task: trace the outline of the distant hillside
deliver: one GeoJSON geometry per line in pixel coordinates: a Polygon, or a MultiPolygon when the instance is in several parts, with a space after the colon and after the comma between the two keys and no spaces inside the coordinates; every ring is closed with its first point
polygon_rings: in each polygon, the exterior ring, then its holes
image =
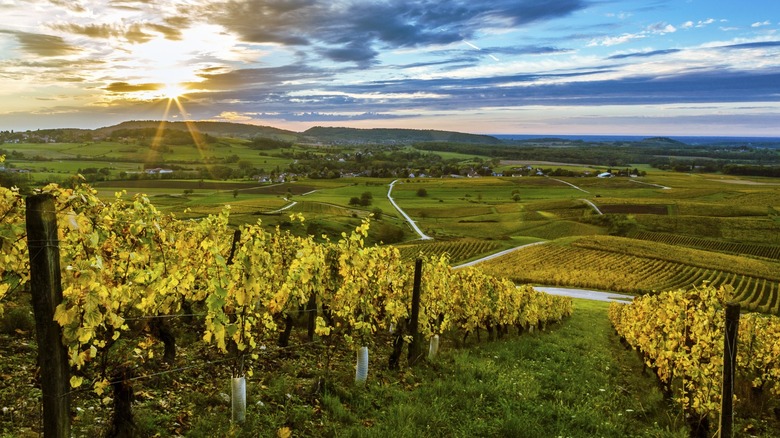
{"type": "Polygon", "coordinates": [[[471,134],[447,131],[404,129],[385,129],[381,128],[369,129],[363,129],[339,127],[314,127],[302,132],[305,137],[325,143],[346,144],[364,143],[379,144],[392,144],[426,142],[442,142],[495,145],[502,144],[502,141],[492,136],[471,134]]]}
{"type": "Polygon", "coordinates": [[[682,142],[666,137],[652,137],[650,138],[646,138],[639,142],[639,145],[644,146],[654,146],[658,147],[669,146],[689,146],[682,142]]]}
{"type": "MultiPolygon", "coordinates": [[[[234,137],[251,139],[257,137],[262,137],[288,141],[293,141],[299,138],[299,134],[294,132],[267,126],[222,122],[197,121],[189,123],[196,127],[199,132],[209,134],[216,137],[234,137]]],[[[125,129],[132,130],[154,128],[158,128],[162,122],[150,120],[151,121],[131,121],[123,122],[117,125],[97,129],[93,132],[98,135],[109,135],[115,131],[125,129]]],[[[187,122],[164,122],[164,129],[173,130],[180,130],[185,131],[189,130],[187,122]]]]}
{"type": "MultiPolygon", "coordinates": [[[[371,129],[314,127],[300,133],[267,126],[222,122],[196,121],[189,124],[195,126],[199,132],[216,137],[234,137],[250,139],[259,138],[267,138],[280,141],[334,144],[407,144],[425,142],[439,142],[488,145],[500,145],[503,141],[491,136],[446,131],[405,129],[371,129]]],[[[114,132],[120,130],[133,130],[156,129],[160,127],[161,121],[149,120],[145,121],[127,121],[116,125],[93,130],[95,136],[109,136],[114,132]]],[[[164,129],[187,131],[189,123],[178,122],[164,122],[164,129]]]]}

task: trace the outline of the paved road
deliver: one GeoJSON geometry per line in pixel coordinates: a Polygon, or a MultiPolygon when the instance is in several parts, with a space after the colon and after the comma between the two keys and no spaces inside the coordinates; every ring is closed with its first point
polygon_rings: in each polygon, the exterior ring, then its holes
{"type": "Polygon", "coordinates": [[[394,180],[390,185],[387,196],[391,203],[396,209],[407,221],[411,226],[415,232],[419,235],[421,240],[432,240],[432,237],[425,235],[412,219],[399,207],[391,196],[392,190],[395,184],[399,180],[394,180]]]}
{"type": "Polygon", "coordinates": [[[279,209],[269,212],[267,213],[270,214],[274,214],[279,213],[292,207],[296,205],[297,203],[297,201],[293,201],[293,202],[279,209]]]}
{"type": "Polygon", "coordinates": [[[582,201],[588,204],[595,210],[598,215],[603,215],[603,214],[600,210],[594,203],[589,200],[585,199],[579,199],[582,201]]]}
{"type": "Polygon", "coordinates": [[[665,190],[669,190],[672,188],[666,186],[655,184],[645,182],[641,181],[631,180],[630,181],[635,183],[647,185],[660,188],[665,190]]]}
{"type": "Polygon", "coordinates": [[[605,301],[609,302],[614,301],[623,302],[627,303],[633,300],[633,296],[609,292],[564,288],[540,286],[534,286],[534,289],[543,292],[553,295],[557,295],[600,301],[605,301]]]}
{"type": "Polygon", "coordinates": [[[555,181],[560,182],[564,184],[568,185],[577,190],[590,194],[590,192],[579,187],[571,183],[559,179],[553,178],[549,178],[555,181]]]}
{"type": "Polygon", "coordinates": [[[547,242],[545,241],[537,242],[519,246],[498,252],[479,259],[475,260],[452,267],[453,269],[457,269],[461,268],[475,265],[484,261],[499,257],[518,250],[532,246],[542,244],[547,242]]]}

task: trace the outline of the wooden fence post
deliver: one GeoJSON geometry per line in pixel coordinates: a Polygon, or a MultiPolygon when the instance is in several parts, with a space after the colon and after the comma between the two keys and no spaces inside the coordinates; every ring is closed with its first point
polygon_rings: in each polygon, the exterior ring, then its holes
{"type": "Polygon", "coordinates": [[[28,247],[30,262],[30,276],[31,298],[34,314],[38,347],[38,361],[42,391],[43,417],[43,435],[47,437],[66,438],[70,437],[70,422],[69,367],[67,351],[62,342],[62,329],[54,320],[54,313],[57,306],[62,300],[62,293],[57,224],[53,196],[43,194],[26,197],[26,224],[28,247]]]}
{"type": "Polygon", "coordinates": [[[408,361],[411,366],[415,365],[422,356],[422,340],[418,328],[420,297],[421,281],[422,267],[422,260],[417,258],[415,265],[411,313],[410,322],[410,333],[412,337],[412,340],[409,346],[408,357],[408,361]]]}
{"type": "Polygon", "coordinates": [[[737,342],[740,311],[740,305],[736,303],[727,303],[725,311],[726,317],[724,343],[724,356],[723,379],[720,424],[720,438],[732,437],[733,433],[732,429],[733,425],[733,410],[734,374],[736,362],[737,342]]]}

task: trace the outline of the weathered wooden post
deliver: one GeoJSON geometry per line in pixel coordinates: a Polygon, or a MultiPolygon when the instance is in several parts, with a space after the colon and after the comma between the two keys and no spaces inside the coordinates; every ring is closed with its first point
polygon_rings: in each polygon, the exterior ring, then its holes
{"type": "Polygon", "coordinates": [[[26,224],[28,247],[30,262],[30,276],[31,298],[34,314],[38,347],[38,362],[42,389],[43,419],[43,431],[45,437],[70,438],[70,420],[69,367],[67,351],[62,342],[62,329],[54,320],[55,309],[62,300],[62,293],[57,224],[53,196],[43,194],[26,197],[26,224]]]}
{"type": "Polygon", "coordinates": [[[734,376],[736,361],[737,344],[740,309],[740,305],[736,303],[727,303],[725,311],[725,317],[724,356],[723,379],[720,424],[720,438],[732,437],[733,433],[733,408],[734,376]]]}
{"type": "Polygon", "coordinates": [[[410,333],[412,337],[412,340],[409,346],[408,357],[409,366],[415,365],[422,356],[422,343],[421,336],[418,329],[421,284],[422,264],[422,260],[417,258],[415,265],[414,281],[413,286],[412,304],[410,320],[410,333]]]}

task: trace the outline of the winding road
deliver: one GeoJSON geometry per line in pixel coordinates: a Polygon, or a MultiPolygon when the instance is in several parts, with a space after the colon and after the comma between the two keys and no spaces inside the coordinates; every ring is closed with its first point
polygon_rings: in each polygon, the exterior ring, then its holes
{"type": "Polygon", "coordinates": [[[632,301],[634,297],[629,295],[607,292],[566,288],[539,286],[534,286],[535,290],[553,295],[565,296],[574,298],[578,298],[599,301],[612,302],[612,301],[628,303],[632,301]]]}
{"type": "Polygon", "coordinates": [[[505,250],[483,257],[479,259],[475,260],[452,267],[452,269],[457,269],[475,265],[482,262],[505,255],[518,250],[532,246],[538,245],[546,243],[546,241],[541,241],[515,247],[505,250]]]}
{"type": "MultiPolygon", "coordinates": [[[[616,293],[588,290],[541,286],[533,286],[536,290],[550,294],[591,300],[612,302],[610,301],[627,302],[633,300],[633,296],[616,293]]],[[[532,246],[546,243],[545,241],[541,241],[515,247],[492,254],[473,261],[454,266],[452,269],[457,269],[475,265],[484,261],[499,257],[518,250],[532,246]]],[[[412,219],[397,204],[391,196],[392,190],[395,184],[399,180],[394,180],[390,185],[387,195],[388,199],[394,207],[405,219],[419,236],[421,240],[432,240],[432,237],[425,235],[412,219]]],[[[581,200],[591,205],[598,214],[602,214],[596,205],[585,199],[581,200]]],[[[584,192],[589,193],[582,189],[564,181],[556,180],[564,183],[584,192]]]]}
{"type": "Polygon", "coordinates": [[[397,211],[403,216],[413,229],[420,237],[421,240],[432,240],[433,238],[424,234],[414,221],[400,208],[391,196],[392,190],[395,184],[399,180],[395,180],[391,182],[387,195],[388,199],[397,211]]]}
{"type": "Polygon", "coordinates": [[[603,215],[603,214],[599,208],[591,201],[583,198],[584,199],[579,199],[582,201],[587,204],[588,204],[595,210],[598,215],[603,215]]]}

